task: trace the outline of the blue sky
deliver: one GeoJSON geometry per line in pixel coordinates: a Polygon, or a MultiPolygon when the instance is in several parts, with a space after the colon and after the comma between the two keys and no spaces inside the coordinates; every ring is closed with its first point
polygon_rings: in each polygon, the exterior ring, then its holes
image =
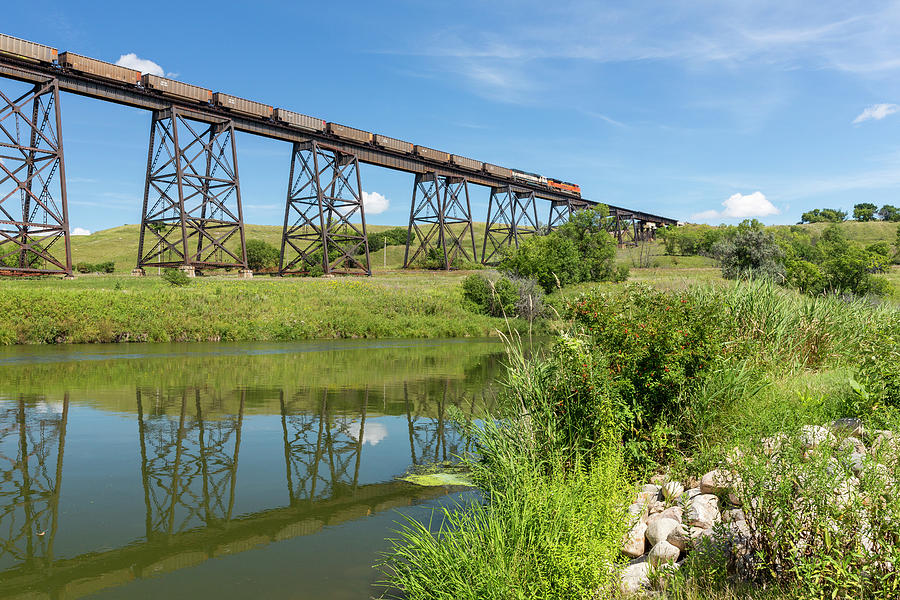
{"type": "MultiPolygon", "coordinates": [[[[768,223],[795,223],[803,211],[822,206],[850,209],[857,202],[900,204],[900,96],[900,2],[697,1],[693,2],[388,2],[282,3],[260,0],[248,3],[199,3],[41,2],[41,11],[20,2],[4,7],[2,32],[113,62],[130,52],[181,80],[459,154],[579,183],[586,197],[691,221],[719,223],[755,216],[768,223]]],[[[91,231],[140,220],[150,116],[144,112],[68,95],[62,100],[71,225],[91,231]]],[[[281,225],[290,156],[289,144],[238,134],[239,165],[246,222],[281,225]]],[[[370,208],[369,223],[406,225],[413,176],[363,166],[363,188],[388,200],[370,208]]],[[[475,220],[485,220],[489,190],[470,186],[475,220]]]]}

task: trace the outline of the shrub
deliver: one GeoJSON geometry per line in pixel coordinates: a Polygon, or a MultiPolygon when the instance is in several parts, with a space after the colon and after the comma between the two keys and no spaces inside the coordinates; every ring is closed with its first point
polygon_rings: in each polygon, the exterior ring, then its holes
{"type": "Polygon", "coordinates": [[[75,264],[75,269],[80,273],[90,273],[94,272],[94,268],[93,264],[84,262],[79,262],[75,264]]]}
{"type": "Polygon", "coordinates": [[[465,298],[473,304],[478,312],[496,317],[520,317],[530,321],[539,316],[543,309],[543,295],[537,288],[536,283],[532,280],[516,278],[500,277],[492,279],[483,274],[478,273],[467,276],[463,282],[463,293],[465,298]]]}
{"type": "Polygon", "coordinates": [[[626,448],[629,459],[638,462],[661,459],[670,442],[667,421],[679,417],[686,391],[698,388],[723,348],[722,303],[713,298],[685,292],[677,294],[660,292],[646,286],[629,285],[622,294],[617,295],[595,292],[577,297],[567,304],[566,313],[592,336],[595,351],[607,357],[613,384],[623,401],[626,448]]]}
{"type": "Polygon", "coordinates": [[[277,266],[280,259],[280,250],[273,245],[261,240],[251,239],[246,242],[246,249],[248,268],[255,272],[262,272],[273,269],[277,266]]]}
{"type": "Polygon", "coordinates": [[[167,282],[171,285],[177,287],[188,285],[191,281],[190,279],[182,270],[174,268],[164,268],[162,276],[163,280],[167,282]]]}
{"type": "Polygon", "coordinates": [[[734,233],[719,241],[713,248],[713,254],[721,266],[723,278],[730,279],[758,278],[782,282],[784,278],[783,253],[773,234],[764,231],[761,224],[755,220],[742,222],[734,233]]]}

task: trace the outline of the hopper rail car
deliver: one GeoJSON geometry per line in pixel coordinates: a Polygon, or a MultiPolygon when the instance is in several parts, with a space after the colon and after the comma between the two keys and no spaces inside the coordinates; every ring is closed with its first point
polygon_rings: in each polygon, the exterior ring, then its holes
{"type": "MultiPolygon", "coordinates": [[[[18,256],[19,263],[0,272],[72,274],[58,92],[63,91],[153,112],[137,272],[148,266],[178,266],[191,273],[194,268],[236,267],[247,269],[234,132],[238,131],[293,143],[291,174],[285,213],[280,270],[282,274],[308,270],[320,263],[325,272],[361,272],[370,274],[359,162],[415,174],[405,267],[437,243],[443,252],[445,269],[459,259],[476,261],[468,184],[482,185],[491,189],[482,262],[489,263],[503,245],[518,245],[520,236],[540,230],[535,199],[550,200],[549,228],[564,222],[572,210],[597,203],[581,197],[579,185],[536,174],[504,167],[294,112],[278,107],[83,56],[0,34],[0,77],[34,84],[34,90],[20,97],[0,96],[0,118],[24,118],[26,104],[41,118],[27,123],[31,138],[47,143],[36,149],[32,139],[0,140],[0,148],[20,150],[34,166],[40,157],[51,167],[39,178],[16,169],[0,171],[0,205],[15,194],[2,186],[11,182],[22,192],[22,220],[0,221],[0,262],[7,265],[18,256]],[[182,150],[201,137],[208,155],[218,143],[219,161],[205,156],[206,171],[182,150]],[[185,195],[200,188],[199,209],[189,209],[185,195]],[[155,162],[165,147],[173,158],[174,166],[155,162]],[[65,259],[58,259],[49,248],[58,242],[65,245],[65,259]],[[177,193],[157,183],[175,176],[177,193]],[[303,167],[313,161],[321,167],[315,172],[303,167]],[[452,225],[463,223],[465,239],[452,225]],[[198,181],[188,182],[189,172],[197,173],[198,181]],[[40,223],[33,217],[38,211],[44,216],[40,223]],[[38,193],[32,189],[36,183],[44,186],[38,193]],[[189,142],[176,142],[179,133],[189,142]],[[330,196],[338,188],[343,197],[330,196]],[[240,250],[229,249],[239,241],[240,250]]],[[[610,205],[610,231],[623,243],[650,235],[656,227],[676,224],[672,219],[610,205]]]]}

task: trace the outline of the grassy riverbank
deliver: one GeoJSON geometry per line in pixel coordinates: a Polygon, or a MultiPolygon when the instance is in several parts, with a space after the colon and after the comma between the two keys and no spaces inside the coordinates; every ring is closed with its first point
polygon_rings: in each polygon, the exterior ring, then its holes
{"type": "MultiPolygon", "coordinates": [[[[655,474],[665,480],[686,481],[715,468],[732,468],[735,455],[758,456],[761,436],[794,435],[804,426],[828,424],[839,418],[861,418],[867,430],[900,429],[900,311],[895,304],[837,297],[807,297],[766,283],[704,285],[659,292],[646,288],[590,288],[570,297],[561,311],[568,328],[554,348],[540,361],[524,361],[512,351],[501,423],[474,433],[480,440],[484,460],[473,467],[487,504],[472,506],[464,517],[448,518],[439,536],[423,528],[405,529],[384,565],[390,581],[413,598],[619,598],[616,571],[627,559],[618,555],[628,518],[625,511],[637,485],[655,474]],[[520,533],[526,522],[530,535],[520,533]]],[[[900,581],[860,545],[856,532],[867,524],[895,523],[900,514],[891,486],[879,487],[862,475],[861,488],[882,490],[888,500],[855,504],[852,514],[832,500],[836,462],[821,460],[822,470],[812,470],[804,451],[780,462],[787,494],[780,504],[743,502],[752,533],[763,523],[781,523],[754,538],[752,569],[738,571],[729,552],[691,554],[674,576],[659,575],[669,583],[663,596],[677,600],[754,598],[892,598],[900,581]],[[786,522],[783,515],[796,513],[798,489],[815,489],[820,510],[786,522]],[[795,542],[814,530],[813,541],[800,547],[795,542]]],[[[878,531],[879,557],[900,555],[900,537],[878,531]]],[[[747,486],[767,492],[773,484],[748,468],[743,475],[747,486]]],[[[891,481],[900,476],[900,461],[872,472],[891,481]]]]}
{"type": "MultiPolygon", "coordinates": [[[[69,282],[56,279],[31,280],[5,280],[0,283],[0,344],[113,342],[120,341],[276,341],[342,338],[392,338],[487,337],[507,328],[503,320],[473,313],[465,308],[458,273],[385,273],[376,277],[314,278],[278,278],[260,277],[247,281],[221,277],[197,278],[185,287],[173,287],[158,277],[134,278],[127,276],[85,276],[69,282]]],[[[512,323],[525,331],[528,323],[512,323]]]]}

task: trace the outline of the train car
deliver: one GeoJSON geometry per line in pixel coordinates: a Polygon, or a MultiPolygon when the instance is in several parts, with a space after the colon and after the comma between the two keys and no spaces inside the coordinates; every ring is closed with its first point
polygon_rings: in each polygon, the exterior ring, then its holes
{"type": "Polygon", "coordinates": [[[383,148],[394,150],[406,153],[412,153],[414,148],[414,144],[386,136],[375,134],[374,139],[375,144],[383,148]]]}
{"type": "Polygon", "coordinates": [[[156,91],[164,95],[178,99],[203,103],[208,103],[212,101],[213,91],[204,88],[165,78],[148,73],[143,75],[141,79],[142,84],[145,88],[156,91]]]}
{"type": "Polygon", "coordinates": [[[450,154],[445,152],[418,145],[414,145],[414,150],[417,155],[427,159],[439,162],[446,163],[450,163],[450,154]]]}
{"type": "Polygon", "coordinates": [[[69,52],[59,53],[59,64],[65,68],[106,79],[128,84],[136,85],[141,82],[141,72],[139,71],[69,52]]]}
{"type": "Polygon", "coordinates": [[[481,171],[483,163],[479,161],[472,159],[456,155],[451,155],[451,160],[452,164],[468,169],[476,171],[481,171]]]}
{"type": "Polygon", "coordinates": [[[544,177],[538,174],[520,171],[513,169],[512,172],[513,179],[537,185],[547,186],[547,178],[544,177]]]}
{"type": "Polygon", "coordinates": [[[484,163],[484,171],[489,174],[502,179],[512,179],[512,171],[507,168],[491,164],[492,163],[484,163]]]}
{"type": "Polygon", "coordinates": [[[355,142],[368,143],[372,141],[373,135],[369,132],[338,124],[329,122],[327,125],[327,132],[339,138],[355,142]]]}
{"type": "Polygon", "coordinates": [[[273,107],[262,103],[233,96],[225,93],[218,92],[213,94],[213,101],[214,105],[225,108],[231,111],[256,117],[269,118],[273,117],[273,107]]]}
{"type": "Polygon", "coordinates": [[[44,63],[53,63],[58,57],[57,49],[7,35],[0,34],[0,53],[9,55],[19,58],[44,63]]]}
{"type": "Polygon", "coordinates": [[[312,117],[280,108],[274,108],[274,118],[297,128],[309,131],[323,132],[326,128],[326,124],[324,120],[312,117]]]}
{"type": "Polygon", "coordinates": [[[569,192],[580,195],[581,191],[580,186],[576,184],[553,179],[548,179],[547,183],[550,188],[569,192]]]}

